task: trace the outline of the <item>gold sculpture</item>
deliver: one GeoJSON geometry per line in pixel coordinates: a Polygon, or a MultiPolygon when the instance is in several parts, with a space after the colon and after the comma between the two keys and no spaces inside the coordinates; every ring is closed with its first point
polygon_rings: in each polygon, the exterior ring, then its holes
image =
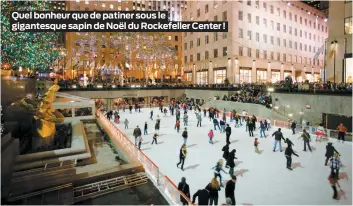
{"type": "Polygon", "coordinates": [[[51,143],[54,137],[56,131],[55,124],[58,123],[62,123],[64,120],[64,116],[59,112],[55,109],[54,109],[52,105],[56,97],[56,93],[60,88],[57,84],[57,80],[55,80],[53,86],[51,86],[47,93],[43,96],[43,99],[39,104],[37,111],[36,116],[34,116],[35,120],[37,120],[37,135],[43,139],[47,139],[48,140],[44,140],[47,144],[51,143]]]}

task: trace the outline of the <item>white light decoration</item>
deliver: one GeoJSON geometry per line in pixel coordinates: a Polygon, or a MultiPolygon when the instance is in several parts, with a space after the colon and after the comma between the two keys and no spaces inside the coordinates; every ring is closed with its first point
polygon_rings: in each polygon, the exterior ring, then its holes
{"type": "Polygon", "coordinates": [[[19,72],[22,72],[22,67],[20,65],[19,70],[19,72]]]}
{"type": "Polygon", "coordinates": [[[325,17],[324,22],[327,22],[329,20],[326,18],[325,17]]]}
{"type": "Polygon", "coordinates": [[[268,92],[274,92],[274,88],[268,88],[268,92]]]}
{"type": "Polygon", "coordinates": [[[280,108],[277,106],[275,106],[274,109],[278,110],[280,108]]]}
{"type": "Polygon", "coordinates": [[[290,114],[287,115],[290,117],[292,117],[294,115],[290,113],[290,114]]]}

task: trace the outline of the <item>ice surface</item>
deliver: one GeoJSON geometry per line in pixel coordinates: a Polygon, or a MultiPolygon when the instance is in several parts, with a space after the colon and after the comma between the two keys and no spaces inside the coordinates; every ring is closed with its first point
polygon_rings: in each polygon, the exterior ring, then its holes
{"type": "MultiPolygon", "coordinates": [[[[327,180],[331,168],[324,166],[326,142],[318,143],[314,141],[310,143],[313,149],[312,153],[303,151],[303,140],[298,140],[299,134],[293,135],[289,129],[281,129],[285,138],[290,138],[299,157],[293,156],[292,160],[293,171],[286,169],[286,159],[283,152],[272,152],[274,139],[270,135],[278,128],[272,128],[267,134],[268,138],[260,138],[258,129],[254,133],[259,139],[259,147],[261,154],[255,153],[253,145],[254,138],[250,137],[244,127],[234,128],[234,122],[230,122],[232,130],[230,150],[235,149],[237,158],[236,162],[235,173],[240,174],[236,183],[235,196],[237,205],[331,205],[335,204],[344,205],[352,205],[352,143],[339,143],[335,140],[331,139],[336,149],[341,155],[341,160],[345,167],[340,170],[341,176],[348,176],[339,181],[346,197],[341,196],[340,200],[332,200],[333,191],[327,180]]],[[[179,151],[183,141],[181,134],[184,128],[182,121],[180,134],[174,130],[175,116],[169,115],[165,116],[158,109],[154,107],[154,120],[149,120],[150,109],[142,109],[140,113],[133,112],[131,115],[127,109],[124,113],[120,110],[121,122],[118,126],[130,139],[134,141],[132,134],[135,127],[139,125],[143,133],[144,122],[148,122],[148,135],[143,136],[143,143],[141,148],[159,167],[161,172],[173,180],[177,185],[184,176],[190,186],[191,196],[199,189],[203,188],[209,183],[213,176],[213,172],[211,168],[215,166],[218,160],[222,158],[222,148],[225,144],[225,133],[221,133],[217,130],[214,137],[214,145],[209,144],[207,133],[213,126],[207,117],[202,119],[202,127],[196,127],[197,120],[193,111],[188,112],[189,118],[187,148],[188,153],[184,166],[185,172],[175,166],[179,160],[179,151]],[[151,145],[157,114],[161,119],[161,127],[158,145],[151,145]],[[129,129],[125,130],[123,122],[126,118],[130,121],[129,129]]],[[[224,187],[219,193],[219,205],[225,202],[224,187]]],[[[231,177],[227,174],[221,173],[224,185],[231,177]]],[[[181,111],[181,121],[183,116],[183,111],[181,111]]],[[[287,145],[282,142],[282,148],[287,145]]],[[[225,172],[229,170],[224,167],[225,172]]]]}

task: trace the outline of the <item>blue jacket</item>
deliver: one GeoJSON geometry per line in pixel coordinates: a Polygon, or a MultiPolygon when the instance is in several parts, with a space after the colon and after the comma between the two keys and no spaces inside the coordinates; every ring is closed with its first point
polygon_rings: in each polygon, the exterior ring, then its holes
{"type": "Polygon", "coordinates": [[[213,119],[213,123],[217,125],[218,124],[218,120],[217,119],[213,119]]]}
{"type": "Polygon", "coordinates": [[[264,123],[262,121],[260,124],[260,128],[263,129],[265,129],[266,128],[264,123]]]}

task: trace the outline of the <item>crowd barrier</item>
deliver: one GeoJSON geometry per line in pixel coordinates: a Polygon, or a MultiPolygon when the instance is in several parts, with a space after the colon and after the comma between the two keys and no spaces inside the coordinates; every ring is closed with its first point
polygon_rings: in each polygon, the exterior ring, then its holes
{"type": "Polygon", "coordinates": [[[111,138],[115,138],[117,140],[127,148],[127,150],[131,152],[141,163],[144,167],[146,173],[150,179],[157,187],[170,204],[175,205],[182,205],[180,200],[180,196],[184,197],[190,206],[192,204],[190,199],[182,192],[178,190],[178,188],[172,180],[167,176],[162,173],[157,165],[145,154],[140,150],[138,148],[127,136],[116,127],[115,127],[113,123],[107,119],[103,113],[97,110],[96,116],[104,128],[110,130],[111,138]]]}

